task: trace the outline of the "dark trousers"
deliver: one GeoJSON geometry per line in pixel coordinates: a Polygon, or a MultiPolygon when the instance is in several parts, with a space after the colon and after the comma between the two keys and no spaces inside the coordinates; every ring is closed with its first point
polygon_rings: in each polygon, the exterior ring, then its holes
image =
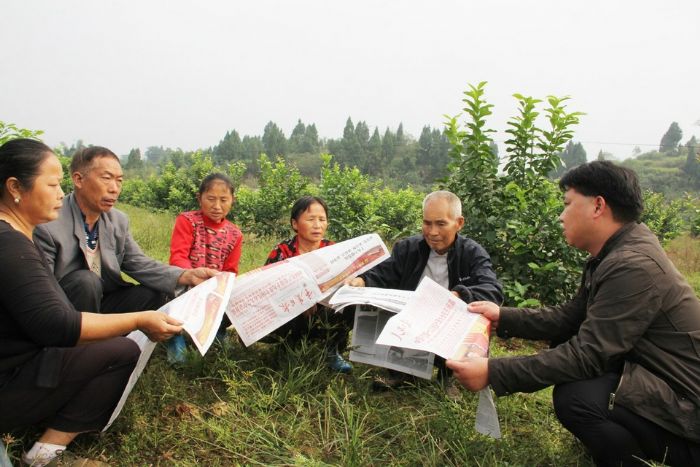
{"type": "Polygon", "coordinates": [[[293,345],[302,339],[325,341],[328,348],[343,352],[347,346],[349,333],[353,326],[354,320],[354,314],[351,307],[345,308],[342,313],[337,313],[332,309],[317,304],[317,310],[312,316],[308,317],[302,314],[289,321],[269,335],[263,342],[269,342],[276,338],[286,340],[289,344],[293,345]]]}
{"type": "Polygon", "coordinates": [[[130,285],[120,286],[112,290],[105,290],[103,280],[91,271],[87,270],[78,270],[63,277],[59,283],[74,306],[79,311],[84,311],[102,313],[110,313],[129,312],[147,310],[156,310],[166,303],[167,297],[162,293],[142,285],[130,285]]]}
{"type": "Polygon", "coordinates": [[[66,432],[83,432],[103,429],[121,396],[140,354],[138,344],[122,336],[94,343],[67,348],[46,348],[18,369],[0,388],[0,433],[31,426],[42,426],[66,432]]]}
{"type": "Polygon", "coordinates": [[[607,373],[597,378],[562,384],[555,386],[553,394],[554,409],[563,426],[575,435],[588,448],[598,466],[649,465],[643,461],[653,460],[674,466],[700,466],[700,445],[673,434],[650,421],[615,403],[611,411],[608,407],[610,393],[614,392],[620,377],[618,373],[607,373]]]}

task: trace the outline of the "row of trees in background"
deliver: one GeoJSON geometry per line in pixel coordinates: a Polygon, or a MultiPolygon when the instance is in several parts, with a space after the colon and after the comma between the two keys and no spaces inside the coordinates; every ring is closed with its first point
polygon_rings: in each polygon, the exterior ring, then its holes
{"type": "MultiPolygon", "coordinates": [[[[315,124],[305,124],[299,120],[288,138],[278,125],[271,121],[265,126],[262,136],[241,135],[234,129],[227,132],[217,145],[198,151],[211,157],[215,164],[222,165],[239,162],[245,164],[245,176],[251,178],[257,177],[261,170],[258,159],[262,153],[274,158],[280,157],[297,167],[302,175],[319,180],[321,167],[320,154],[332,153],[337,163],[344,167],[357,167],[363,174],[387,180],[387,185],[396,185],[395,180],[399,179],[401,184],[423,187],[431,186],[437,178],[446,176],[445,170],[448,160],[449,144],[443,130],[424,126],[418,139],[404,133],[403,125],[399,124],[395,131],[387,127],[382,134],[376,126],[372,132],[365,121],[354,122],[348,117],[341,139],[323,139],[319,137],[315,124]]],[[[131,174],[152,174],[163,169],[168,162],[180,167],[187,163],[190,154],[181,150],[153,146],[146,149],[143,155],[139,149],[132,149],[128,155],[123,156],[125,169],[131,174]]],[[[73,154],[83,143],[79,141],[73,146],[61,148],[64,154],[73,154]]]]}

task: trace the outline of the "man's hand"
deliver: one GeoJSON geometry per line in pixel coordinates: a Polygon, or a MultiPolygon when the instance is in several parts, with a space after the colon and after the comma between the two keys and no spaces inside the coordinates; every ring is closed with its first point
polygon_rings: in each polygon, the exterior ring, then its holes
{"type": "Polygon", "coordinates": [[[488,385],[488,358],[480,357],[471,357],[464,360],[457,360],[447,359],[446,366],[454,371],[454,375],[465,388],[473,392],[479,391],[488,385]]]}
{"type": "Polygon", "coordinates": [[[177,283],[180,285],[195,286],[218,274],[220,272],[214,269],[203,267],[192,269],[187,269],[182,273],[178,279],[177,283]]]}
{"type": "Polygon", "coordinates": [[[491,330],[495,331],[498,325],[499,320],[500,316],[500,307],[493,302],[485,301],[476,301],[468,304],[468,311],[481,314],[485,317],[491,321],[491,330]]]}
{"type": "Polygon", "coordinates": [[[345,281],[345,285],[347,285],[355,287],[365,287],[365,282],[363,278],[359,277],[355,277],[355,278],[345,281]]]}
{"type": "Polygon", "coordinates": [[[137,328],[141,331],[152,341],[156,342],[166,340],[172,337],[173,335],[178,334],[182,331],[182,322],[161,312],[155,311],[145,311],[139,313],[137,320],[137,328]]]}

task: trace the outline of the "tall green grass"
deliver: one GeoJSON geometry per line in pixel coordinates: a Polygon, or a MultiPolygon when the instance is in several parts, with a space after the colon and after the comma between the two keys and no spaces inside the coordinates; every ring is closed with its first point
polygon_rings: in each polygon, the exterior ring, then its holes
{"type": "MultiPolygon", "coordinates": [[[[438,384],[422,380],[410,389],[375,393],[371,382],[381,369],[356,363],[351,375],[334,374],[326,368],[322,343],[303,342],[295,347],[257,343],[246,349],[233,334],[222,344],[215,344],[203,359],[192,351],[185,365],[176,369],[167,364],[163,345],[159,345],[115,424],[105,433],[80,435],[70,448],[79,455],[99,459],[118,466],[173,465],[218,465],[388,466],[592,465],[579,443],[558,423],[551,406],[549,390],[503,398],[496,401],[504,439],[495,440],[474,431],[477,396],[464,391],[462,402],[449,401],[438,384]]],[[[148,255],[166,261],[173,216],[122,206],[129,215],[134,236],[148,255]]],[[[244,245],[241,273],[263,264],[267,253],[277,240],[249,237],[244,245]]],[[[6,436],[5,443],[14,462],[40,432],[35,429],[6,436]]],[[[493,348],[496,354],[531,353],[539,349],[516,340],[504,345],[495,338],[493,348]]]]}

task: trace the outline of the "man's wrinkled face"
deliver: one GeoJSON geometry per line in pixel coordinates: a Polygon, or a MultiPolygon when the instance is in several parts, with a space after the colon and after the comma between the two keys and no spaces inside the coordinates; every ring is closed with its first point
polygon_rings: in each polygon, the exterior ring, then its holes
{"type": "Polygon", "coordinates": [[[73,179],[76,190],[76,194],[80,199],[82,206],[91,212],[84,214],[98,214],[109,211],[116,203],[122,188],[123,176],[123,172],[120,163],[112,157],[104,156],[98,156],[93,160],[89,169],[82,172],[77,172],[73,174],[73,179]]]}
{"type": "Polygon", "coordinates": [[[429,246],[439,254],[444,254],[451,247],[455,240],[457,234],[464,224],[464,219],[461,215],[456,217],[450,211],[450,206],[447,200],[438,198],[430,201],[426,204],[423,213],[423,222],[422,231],[425,239],[429,246]]]}

